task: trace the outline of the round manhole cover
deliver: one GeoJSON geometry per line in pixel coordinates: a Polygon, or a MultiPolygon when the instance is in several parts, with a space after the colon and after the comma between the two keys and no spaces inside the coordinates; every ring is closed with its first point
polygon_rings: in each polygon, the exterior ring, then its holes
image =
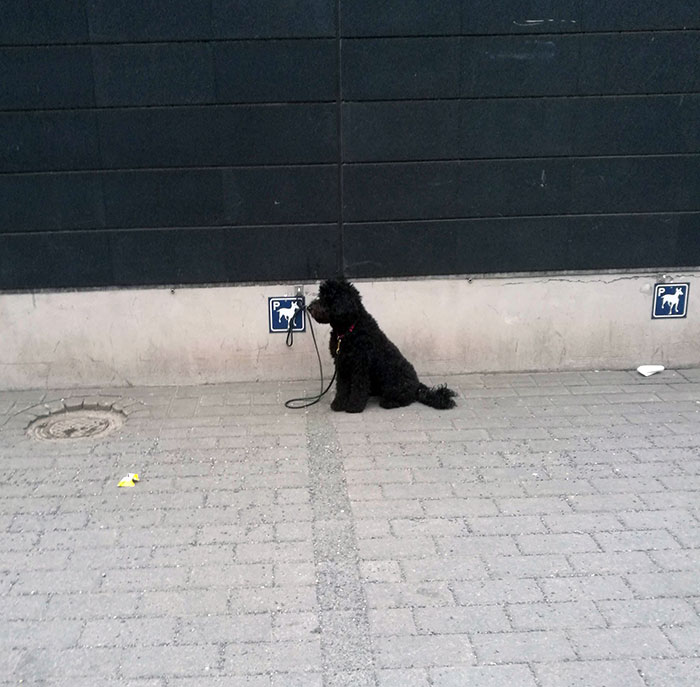
{"type": "Polygon", "coordinates": [[[102,410],[79,409],[75,410],[68,410],[35,420],[28,428],[28,433],[36,439],[46,441],[92,438],[101,437],[122,426],[124,419],[124,415],[116,411],[102,410]]]}

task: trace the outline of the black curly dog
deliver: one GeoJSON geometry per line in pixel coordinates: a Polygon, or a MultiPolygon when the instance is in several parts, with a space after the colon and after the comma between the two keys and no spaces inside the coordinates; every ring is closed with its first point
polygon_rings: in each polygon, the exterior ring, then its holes
{"type": "Polygon", "coordinates": [[[445,386],[430,388],[420,382],[414,368],[382,331],[375,320],[363,307],[360,294],[352,284],[346,281],[326,280],[321,284],[318,298],[309,304],[308,311],[317,322],[331,325],[330,351],[335,363],[337,377],[335,398],[331,404],[333,410],[354,413],[363,412],[370,395],[380,396],[380,406],[384,408],[394,408],[406,406],[416,401],[437,409],[447,409],[455,406],[454,400],[455,392],[445,386]]]}

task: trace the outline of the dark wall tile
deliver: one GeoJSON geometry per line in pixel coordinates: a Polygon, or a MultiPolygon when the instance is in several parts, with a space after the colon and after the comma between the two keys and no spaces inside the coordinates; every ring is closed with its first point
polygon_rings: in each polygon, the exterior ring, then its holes
{"type": "Polygon", "coordinates": [[[238,225],[251,224],[337,222],[339,205],[337,165],[318,166],[230,169],[222,170],[225,217],[225,223],[238,225]]]}
{"type": "Polygon", "coordinates": [[[489,100],[382,102],[345,104],[343,117],[344,159],[351,162],[529,157],[692,153],[700,149],[700,95],[681,96],[541,98],[497,99],[489,100]]]}
{"type": "Polygon", "coordinates": [[[343,36],[398,36],[460,34],[460,0],[442,0],[438,2],[425,2],[425,0],[384,0],[380,3],[375,0],[345,0],[340,3],[341,11],[341,31],[343,36]]]}
{"type": "Polygon", "coordinates": [[[115,283],[121,285],[233,283],[248,281],[271,281],[292,279],[311,280],[338,273],[337,259],[339,242],[337,225],[306,225],[302,226],[284,226],[199,228],[172,230],[151,230],[110,232],[113,258],[115,283]],[[262,260],[260,245],[270,246],[262,260]],[[309,242],[316,248],[313,252],[308,250],[309,242]]]}
{"type": "Polygon", "coordinates": [[[358,165],[347,166],[344,173],[344,204],[346,221],[359,221],[475,217],[514,215],[555,214],[568,211],[571,193],[571,174],[569,161],[565,159],[544,159],[540,160],[519,160],[358,165]]]}
{"type": "Polygon", "coordinates": [[[692,153],[700,150],[700,95],[676,95],[672,96],[585,98],[571,100],[571,107],[575,114],[573,153],[577,155],[692,153]]]}
{"type": "Polygon", "coordinates": [[[583,31],[651,30],[668,29],[700,29],[700,12],[696,0],[667,0],[661,3],[656,0],[618,0],[608,3],[602,3],[598,0],[579,0],[581,6],[583,31]]]}
{"type": "Polygon", "coordinates": [[[642,93],[646,94],[699,91],[700,87],[700,70],[697,66],[700,49],[700,32],[673,32],[669,33],[587,36],[582,40],[579,67],[579,84],[581,93],[642,93]]]}
{"type": "Polygon", "coordinates": [[[64,174],[44,174],[0,175],[0,232],[37,231],[89,228],[104,226],[104,213],[99,175],[94,173],[66,173],[64,174]]]}
{"type": "Polygon", "coordinates": [[[214,44],[216,71],[217,94],[219,102],[283,102],[325,100],[335,100],[337,92],[337,53],[335,41],[323,39],[318,40],[240,41],[214,44]]]}
{"type": "Polygon", "coordinates": [[[700,196],[700,155],[673,157],[565,158],[400,164],[350,165],[344,172],[346,221],[359,221],[532,215],[549,215],[569,213],[664,212],[697,210],[700,196]]]}
{"type": "Polygon", "coordinates": [[[700,226],[700,213],[690,213],[677,216],[678,230],[678,236],[676,260],[665,264],[662,266],[673,266],[677,265],[694,266],[700,265],[700,232],[698,229],[700,226]]]}
{"type": "Polygon", "coordinates": [[[429,101],[357,103],[345,105],[343,118],[345,159],[350,162],[365,161],[425,160],[506,157],[540,157],[571,154],[572,125],[571,106],[566,100],[535,99],[499,100],[429,101]]]}
{"type": "Polygon", "coordinates": [[[344,99],[353,100],[456,97],[459,93],[459,38],[414,38],[410,39],[344,39],[342,47],[342,83],[344,99]]]}
{"type": "Polygon", "coordinates": [[[147,167],[214,166],[222,163],[220,114],[218,109],[208,107],[192,108],[158,108],[99,111],[98,116],[101,150],[104,167],[125,169],[147,167]]]}
{"type": "Polygon", "coordinates": [[[105,166],[109,168],[248,165],[255,164],[311,163],[334,161],[336,154],[336,115],[334,105],[295,105],[170,108],[105,111],[99,113],[101,149],[105,166]]]}
{"type": "Polygon", "coordinates": [[[106,173],[102,175],[105,201],[105,217],[107,226],[120,228],[139,227],[176,227],[218,225],[225,221],[220,170],[192,170],[125,172],[106,173]]]}
{"type": "MultiPolygon", "coordinates": [[[[351,225],[346,227],[343,242],[346,274],[350,277],[360,278],[446,274],[470,274],[550,270],[591,269],[647,268],[662,265],[696,265],[700,259],[700,240],[696,233],[684,242],[678,224],[687,216],[669,215],[627,215],[599,217],[552,217],[467,220],[351,225]]],[[[693,215],[689,220],[697,225],[700,215],[693,215]]]]}
{"type": "Polygon", "coordinates": [[[131,0],[87,0],[87,8],[90,32],[90,36],[93,41],[144,41],[208,39],[212,37],[210,0],[142,0],[138,3],[131,0]]]}
{"type": "Polygon", "coordinates": [[[573,120],[571,102],[564,99],[535,98],[537,99],[524,99],[466,100],[461,103],[459,152],[462,158],[489,158],[564,156],[571,154],[572,124],[573,120]]]}
{"type": "Polygon", "coordinates": [[[583,35],[527,37],[493,36],[461,39],[462,95],[470,97],[619,94],[634,93],[643,94],[698,91],[700,76],[695,57],[700,53],[700,34],[675,32],[667,34],[583,35]]]}
{"type": "Polygon", "coordinates": [[[576,94],[578,90],[579,36],[504,36],[463,38],[461,47],[462,95],[472,97],[516,96],[576,94]]]}
{"type": "Polygon", "coordinates": [[[52,112],[0,113],[0,169],[5,172],[12,171],[50,171],[95,169],[100,167],[96,120],[93,112],[85,111],[54,111],[52,112]]]}
{"type": "Polygon", "coordinates": [[[78,288],[85,287],[109,286],[114,285],[109,238],[104,232],[84,232],[74,232],[0,235],[0,289],[78,288]]]}
{"type": "Polygon", "coordinates": [[[302,226],[275,226],[228,228],[224,229],[224,252],[228,282],[257,281],[314,280],[339,274],[338,260],[340,239],[337,225],[306,225],[302,226]],[[266,246],[265,250],[261,252],[261,246],[266,246]]]}
{"type": "Polygon", "coordinates": [[[210,103],[215,101],[213,56],[211,46],[203,43],[191,44],[172,43],[168,44],[136,44],[93,47],[96,98],[98,106],[163,105],[210,103]]]}
{"type": "Polygon", "coordinates": [[[416,160],[429,159],[447,159],[459,156],[459,121],[460,106],[459,101],[442,101],[380,102],[345,104],[343,108],[343,144],[344,160],[352,162],[365,161],[416,160]]]}
{"type": "Polygon", "coordinates": [[[335,37],[336,13],[336,0],[211,0],[214,34],[218,38],[259,38],[282,37],[335,37]]]}
{"type": "Polygon", "coordinates": [[[197,228],[193,229],[178,229],[129,231],[115,231],[110,233],[115,284],[127,286],[137,285],[222,283],[227,280],[225,265],[225,248],[222,228],[197,228]]]}
{"type": "Polygon", "coordinates": [[[581,31],[581,15],[580,0],[500,0],[496,2],[489,0],[461,0],[462,11],[461,15],[462,33],[467,34],[527,33],[560,33],[581,31]]]}
{"type": "Polygon", "coordinates": [[[81,42],[87,41],[87,24],[83,0],[15,0],[8,0],[0,5],[0,44],[18,45],[23,44],[39,44],[81,42]]]}
{"type": "Polygon", "coordinates": [[[571,164],[574,190],[571,211],[576,213],[635,212],[662,212],[698,210],[700,197],[700,156],[684,157],[642,157],[574,159],[571,164]]]}
{"type": "Polygon", "coordinates": [[[362,221],[410,219],[457,216],[455,196],[459,185],[459,163],[425,163],[421,164],[409,164],[349,165],[345,167],[343,177],[343,207],[345,222],[362,221]]]}
{"type": "Polygon", "coordinates": [[[2,88],[0,88],[0,109],[32,109],[82,107],[94,106],[94,94],[92,68],[89,47],[37,47],[35,48],[10,48],[0,49],[0,74],[2,74],[2,88]]]}
{"type": "Polygon", "coordinates": [[[107,227],[124,228],[192,227],[253,224],[333,222],[337,219],[337,172],[335,166],[250,168],[125,172],[105,173],[103,178],[106,212],[107,227]]]}
{"type": "Polygon", "coordinates": [[[233,108],[222,109],[222,149],[226,164],[239,164],[239,160],[246,159],[257,164],[270,163],[309,163],[334,162],[337,156],[337,116],[335,106],[305,104],[242,108],[240,112],[233,108]]]}
{"type": "Polygon", "coordinates": [[[408,36],[413,35],[575,33],[597,31],[691,29],[700,27],[700,13],[692,0],[670,0],[661,4],[656,0],[617,0],[611,3],[602,3],[598,0],[505,0],[495,3],[491,0],[446,0],[442,2],[427,3],[416,0],[385,0],[380,3],[370,0],[345,0],[341,5],[341,28],[344,36],[408,36]]]}

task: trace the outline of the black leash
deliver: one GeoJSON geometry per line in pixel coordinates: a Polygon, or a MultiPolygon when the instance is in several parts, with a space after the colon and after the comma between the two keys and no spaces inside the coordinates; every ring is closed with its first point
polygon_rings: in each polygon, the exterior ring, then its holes
{"type": "MultiPolygon", "coordinates": [[[[316,396],[293,398],[288,400],[283,404],[290,409],[303,409],[311,406],[319,402],[324,395],[329,391],[335,379],[336,375],[335,370],[332,378],[324,390],[324,380],[322,363],[314,331],[311,316],[307,318],[319,364],[321,385],[320,383],[321,392],[316,396]]],[[[290,318],[286,343],[289,348],[293,345],[293,318],[290,318]]],[[[302,302],[301,299],[297,299],[297,303],[302,302]]]]}
{"type": "Polygon", "coordinates": [[[288,330],[286,338],[286,345],[291,348],[293,345],[294,320],[298,311],[305,309],[304,301],[303,297],[297,297],[296,302],[298,309],[294,314],[294,316],[289,318],[288,330]]]}

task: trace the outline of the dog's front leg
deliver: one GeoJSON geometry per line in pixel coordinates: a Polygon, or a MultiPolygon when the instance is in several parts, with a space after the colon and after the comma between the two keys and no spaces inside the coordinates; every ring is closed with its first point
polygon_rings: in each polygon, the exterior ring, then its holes
{"type": "Polygon", "coordinates": [[[336,394],[334,399],[331,404],[331,409],[334,411],[345,411],[348,403],[348,399],[350,395],[350,380],[346,375],[338,374],[336,380],[336,394]]]}
{"type": "Polygon", "coordinates": [[[363,411],[369,398],[371,388],[369,370],[363,366],[355,368],[350,381],[350,392],[345,409],[348,413],[358,413],[363,411]]]}

